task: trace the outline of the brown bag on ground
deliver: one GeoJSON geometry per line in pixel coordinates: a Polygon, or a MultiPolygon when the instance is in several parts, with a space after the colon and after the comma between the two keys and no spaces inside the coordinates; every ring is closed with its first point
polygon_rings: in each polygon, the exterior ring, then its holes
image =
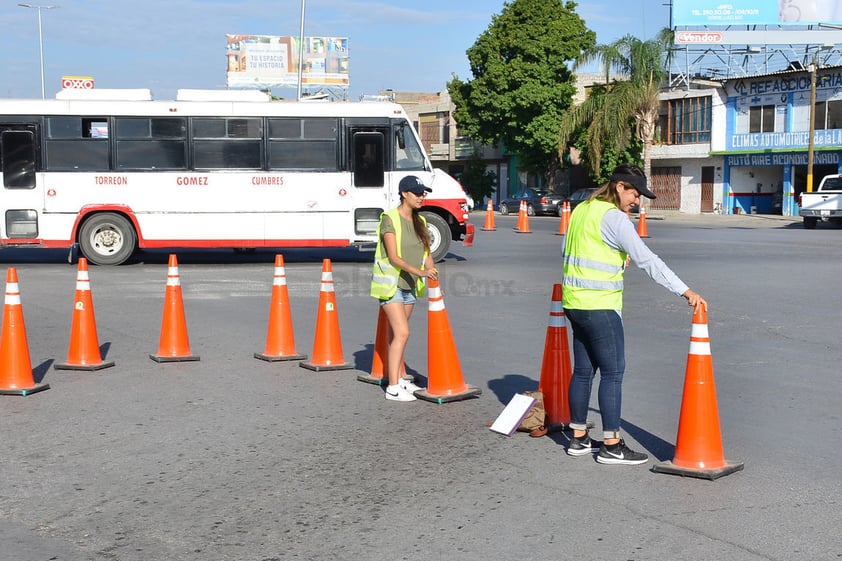
{"type": "Polygon", "coordinates": [[[538,437],[546,435],[548,431],[546,427],[546,411],[544,407],[542,391],[524,391],[523,394],[537,399],[535,403],[521,423],[517,430],[520,432],[528,432],[531,437],[538,437]]]}

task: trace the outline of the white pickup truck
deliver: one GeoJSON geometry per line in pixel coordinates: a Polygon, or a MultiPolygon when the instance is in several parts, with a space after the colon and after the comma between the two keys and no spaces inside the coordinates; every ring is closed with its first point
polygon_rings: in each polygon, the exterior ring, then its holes
{"type": "Polygon", "coordinates": [[[814,229],[819,220],[842,220],[842,174],[832,174],[824,177],[814,192],[802,192],[799,196],[800,215],[803,219],[803,226],[807,229],[814,229]]]}

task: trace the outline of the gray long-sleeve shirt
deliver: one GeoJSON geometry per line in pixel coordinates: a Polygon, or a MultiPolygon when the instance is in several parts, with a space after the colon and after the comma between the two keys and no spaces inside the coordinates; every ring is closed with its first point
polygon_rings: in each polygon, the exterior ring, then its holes
{"type": "MultiPolygon", "coordinates": [[[[603,215],[601,226],[601,235],[604,242],[611,248],[627,253],[640,269],[644,270],[651,279],[680,297],[689,287],[654,253],[642,241],[632,223],[624,213],[618,209],[611,209],[603,215]]],[[[562,256],[564,253],[564,246],[562,246],[562,256]]]]}

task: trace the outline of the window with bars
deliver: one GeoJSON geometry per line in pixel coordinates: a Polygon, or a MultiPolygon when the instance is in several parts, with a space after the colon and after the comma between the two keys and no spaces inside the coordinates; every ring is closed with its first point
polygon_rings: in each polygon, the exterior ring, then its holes
{"type": "Polygon", "coordinates": [[[712,97],[694,97],[690,98],[668,100],[668,112],[666,118],[667,144],[682,144],[710,142],[711,138],[712,106],[712,97]]]}

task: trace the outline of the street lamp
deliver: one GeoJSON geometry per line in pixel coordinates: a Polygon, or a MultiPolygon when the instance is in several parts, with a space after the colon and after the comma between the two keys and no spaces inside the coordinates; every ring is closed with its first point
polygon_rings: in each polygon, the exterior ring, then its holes
{"type": "Polygon", "coordinates": [[[301,101],[302,87],[303,64],[304,42],[305,9],[305,0],[301,0],[301,11],[300,30],[299,41],[298,64],[297,97],[297,101],[301,101]]]}
{"type": "Polygon", "coordinates": [[[42,22],[41,11],[44,9],[54,9],[60,7],[53,5],[36,5],[25,3],[17,3],[20,7],[36,9],[38,12],[38,27],[39,37],[40,59],[41,94],[43,100],[45,97],[45,88],[44,65],[43,39],[42,28],[42,22]]]}

